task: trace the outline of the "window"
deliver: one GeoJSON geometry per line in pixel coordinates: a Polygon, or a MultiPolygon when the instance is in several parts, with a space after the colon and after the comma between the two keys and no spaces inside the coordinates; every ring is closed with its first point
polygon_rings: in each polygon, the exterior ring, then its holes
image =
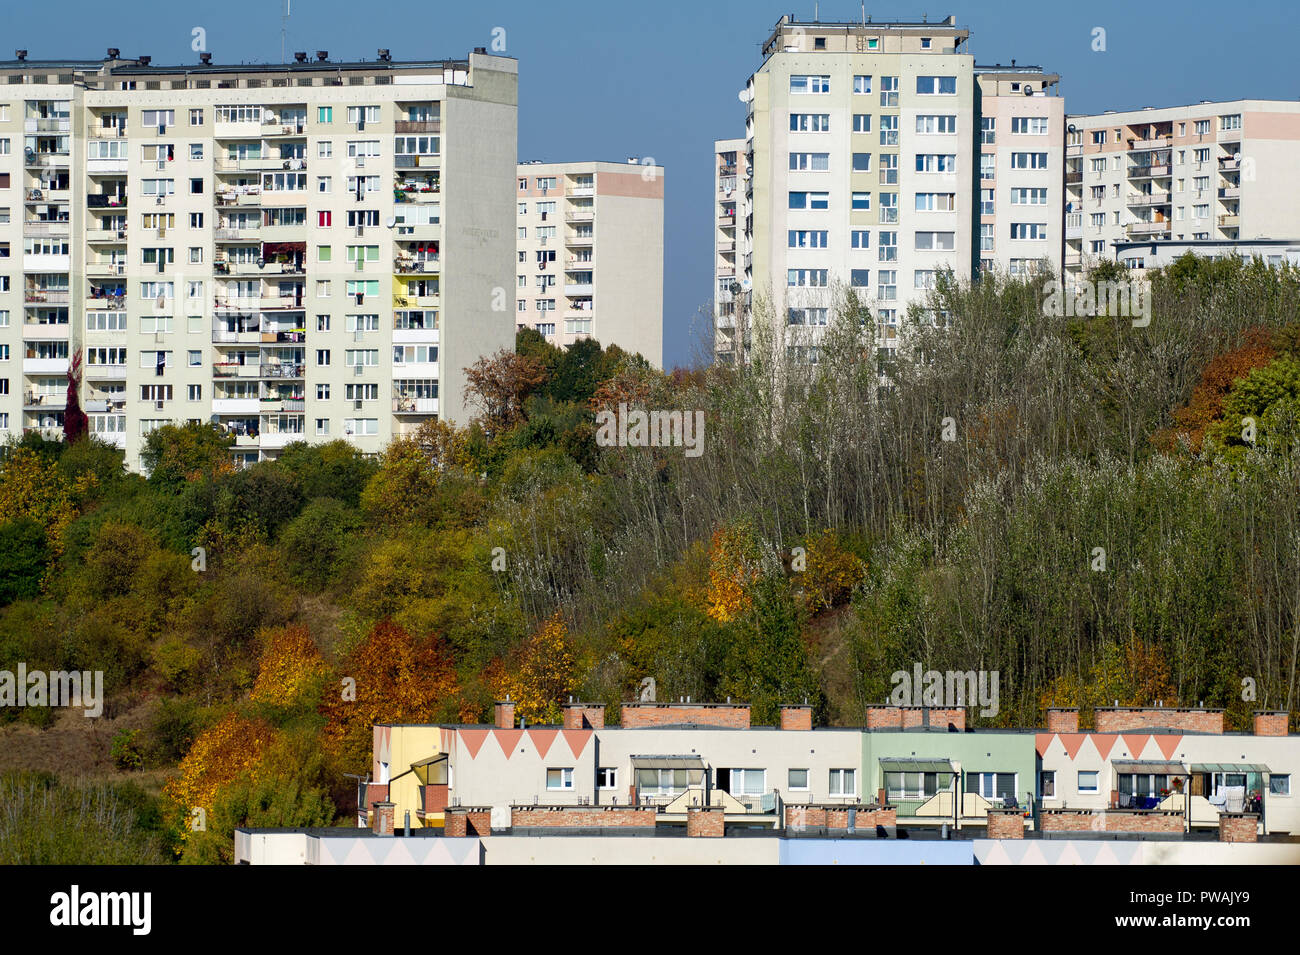
{"type": "Polygon", "coordinates": [[[829,114],[810,114],[790,113],[790,131],[801,132],[828,132],[830,127],[829,114]]]}
{"type": "Polygon", "coordinates": [[[917,76],[916,81],[916,92],[920,95],[956,95],[956,76],[917,76]]]}
{"type": "Polygon", "coordinates": [[[853,92],[856,94],[869,94],[871,91],[871,81],[872,77],[869,75],[855,75],[853,82],[853,92]]]}
{"type": "Polygon", "coordinates": [[[322,140],[318,142],[318,158],[332,158],[332,143],[328,140],[322,140]]]}
{"type": "Polygon", "coordinates": [[[788,269],[787,283],[789,287],[826,287],[828,283],[828,269],[788,269]]]}
{"type": "Polygon", "coordinates": [[[869,172],[871,167],[871,153],[852,153],[852,170],[856,172],[869,172]]]}
{"type": "Polygon", "coordinates": [[[953,211],[955,207],[955,194],[949,193],[917,193],[915,197],[915,210],[919,212],[924,211],[953,211]]]}
{"type": "Polygon", "coordinates": [[[353,418],[344,420],[344,429],[345,435],[374,435],[378,434],[378,419],[372,418],[357,419],[353,418]]]}
{"type": "Polygon", "coordinates": [[[880,116],[880,145],[885,146],[898,146],[899,117],[895,115],[880,116]]]}
{"type": "Polygon", "coordinates": [[[979,794],[992,802],[1001,804],[1016,796],[1017,788],[1017,773],[983,772],[981,773],[966,773],[966,792],[979,794]]]}
{"type": "Polygon", "coordinates": [[[893,270],[880,270],[877,274],[877,299],[881,301],[891,301],[897,299],[897,272],[893,270]]]}
{"type": "Polygon", "coordinates": [[[1040,773],[1040,793],[1043,798],[1053,798],[1055,795],[1055,781],[1056,771],[1052,770],[1045,770],[1040,773]]]}
{"type": "Polygon", "coordinates": [[[318,349],[316,352],[316,362],[317,366],[330,366],[330,349],[318,349]]]}
{"type": "Polygon", "coordinates": [[[187,401],[202,401],[202,386],[198,384],[192,384],[187,386],[187,401]]]}
{"type": "Polygon", "coordinates": [[[1242,118],[1241,114],[1219,116],[1220,121],[1219,130],[1238,130],[1242,128],[1242,118]]]}
{"type": "Polygon", "coordinates": [[[573,768],[547,768],[546,773],[546,789],[551,790],[571,790],[573,786],[573,768]]]}
{"type": "Polygon", "coordinates": [[[762,795],[766,790],[765,779],[766,771],[762,769],[732,768],[732,769],[717,769],[717,787],[735,796],[748,795],[762,795]]]}
{"type": "Polygon", "coordinates": [[[600,767],[597,771],[597,788],[603,790],[616,790],[618,787],[618,770],[614,767],[600,767]]]}
{"type": "Polygon", "coordinates": [[[879,261],[897,261],[897,232],[890,231],[886,232],[882,231],[879,236],[879,261]]]}
{"type": "Polygon", "coordinates": [[[1010,237],[1014,240],[1045,240],[1047,236],[1047,223],[1012,223],[1010,237]]]}
{"type": "Polygon", "coordinates": [[[931,38],[923,37],[920,41],[921,49],[931,49],[931,38]]]}
{"type": "Polygon", "coordinates": [[[870,246],[870,232],[867,230],[853,230],[851,233],[851,248],[856,249],[868,249],[870,246]]]}
{"type": "Polygon", "coordinates": [[[378,366],[378,349],[345,349],[345,365],[349,367],[378,366]]]}
{"type": "Polygon", "coordinates": [[[788,788],[791,790],[805,791],[809,789],[809,771],[806,769],[790,769],[788,772],[788,788]]]}
{"type": "Polygon", "coordinates": [[[882,154],[880,157],[880,180],[882,184],[898,184],[898,168],[899,156],[896,154],[882,154]]]}
{"type": "Polygon", "coordinates": [[[1083,793],[1094,793],[1098,792],[1098,771],[1081,771],[1078,773],[1077,788],[1078,792],[1083,793]]]}
{"type": "Polygon", "coordinates": [[[881,192],[880,197],[880,221],[883,223],[896,223],[898,220],[898,193],[881,192]]]}
{"type": "Polygon", "coordinates": [[[795,192],[789,192],[788,209],[829,209],[829,192],[795,192]]]}
{"type": "Polygon", "coordinates": [[[192,160],[202,160],[204,157],[203,143],[199,142],[200,143],[189,143],[189,158],[192,160]]]}
{"type": "Polygon", "coordinates": [[[869,133],[872,131],[871,118],[871,114],[854,114],[853,119],[853,132],[858,133],[869,133]]]}
{"type": "Polygon", "coordinates": [[[787,321],[790,326],[826,326],[828,317],[828,309],[823,307],[815,308],[789,308],[787,312],[787,321]]]}
{"type": "Polygon", "coordinates": [[[826,248],[828,241],[828,231],[788,230],[788,248],[826,248]]]}
{"type": "Polygon", "coordinates": [[[996,125],[994,117],[981,117],[981,144],[990,145],[995,144],[995,139],[996,125]]]}
{"type": "Polygon", "coordinates": [[[202,229],[204,225],[204,214],[201,212],[195,212],[189,214],[189,227],[192,229],[202,229]]]}
{"type": "Polygon", "coordinates": [[[827,171],[829,167],[829,153],[795,153],[791,152],[789,156],[789,170],[794,171],[827,171]]]}
{"type": "Polygon", "coordinates": [[[868,287],[869,283],[870,269],[850,269],[850,287],[863,288],[868,287]]]}
{"type": "Polygon", "coordinates": [[[349,401],[371,401],[378,400],[378,385],[373,383],[368,384],[349,384],[345,385],[345,399],[349,401]]]}
{"type": "Polygon", "coordinates": [[[955,232],[915,232],[915,249],[919,251],[952,251],[955,247],[955,232]]]}
{"type": "Polygon", "coordinates": [[[871,193],[867,192],[853,192],[851,196],[851,208],[854,210],[869,210],[871,207],[871,193]]]}
{"type": "Polygon", "coordinates": [[[916,120],[916,133],[921,134],[952,134],[956,132],[956,115],[917,115],[916,120]]]}
{"type": "Polygon", "coordinates": [[[141,119],[143,126],[147,127],[166,127],[173,126],[175,122],[174,110],[142,110],[141,119]]]}
{"type": "Polygon", "coordinates": [[[219,123],[242,123],[261,122],[261,106],[231,105],[233,106],[216,106],[215,111],[215,120],[219,123]]]}
{"type": "Polygon", "coordinates": [[[790,94],[817,94],[830,92],[830,75],[791,75],[790,80],[790,94]]]}
{"type": "Polygon", "coordinates": [[[201,178],[191,178],[189,181],[189,191],[191,195],[201,195],[204,191],[204,180],[201,178]]]}
{"type": "Polygon", "coordinates": [[[1288,796],[1291,794],[1290,789],[1290,775],[1274,773],[1270,775],[1269,784],[1269,794],[1277,796],[1288,796]]]}
{"type": "Polygon", "coordinates": [[[329,436],[329,419],[325,418],[317,418],[315,421],[315,434],[318,436],[329,436]]]}
{"type": "Polygon", "coordinates": [[[190,126],[202,126],[204,121],[204,110],[200,108],[189,110],[189,120],[190,126]]]}
{"type": "Polygon", "coordinates": [[[332,107],[328,106],[318,107],[318,123],[329,124],[327,123],[332,123],[332,107]]]}
{"type": "Polygon", "coordinates": [[[1012,134],[1044,135],[1048,134],[1048,117],[1012,117],[1012,134]]]}
{"type": "Polygon", "coordinates": [[[951,785],[952,773],[924,772],[884,772],[884,776],[887,798],[893,800],[915,800],[928,798],[941,791],[948,791],[951,785]]]}
{"type": "Polygon", "coordinates": [[[1047,205],[1047,188],[1012,188],[1011,193],[1011,205],[1047,205]]]}
{"type": "Polygon", "coordinates": [[[1209,204],[1197,204],[1193,206],[1193,218],[1209,218],[1209,204]]]}
{"type": "Polygon", "coordinates": [[[899,78],[896,76],[881,76],[881,82],[880,105],[887,108],[897,108],[899,104],[898,92],[899,88],[899,78]]]}
{"type": "Polygon", "coordinates": [[[995,227],[992,223],[980,225],[980,251],[993,251],[995,238],[994,231],[995,227]]]}
{"type": "Polygon", "coordinates": [[[956,154],[917,154],[915,158],[915,168],[917,172],[935,173],[933,172],[949,173],[954,172],[956,167],[956,154]]]}
{"type": "Polygon", "coordinates": [[[317,400],[328,400],[330,397],[330,384],[316,384],[315,393],[317,400]]]}
{"type": "Polygon", "coordinates": [[[1048,152],[1013,152],[1011,156],[1011,169],[1048,169],[1048,152]]]}
{"type": "Polygon", "coordinates": [[[995,214],[995,189],[981,189],[981,215],[986,216],[990,216],[995,214]]]}
{"type": "Polygon", "coordinates": [[[932,270],[914,270],[914,289],[921,290],[928,290],[935,288],[935,272],[932,270]]]}
{"type": "Polygon", "coordinates": [[[833,796],[849,796],[856,795],[856,769],[830,769],[829,774],[829,793],[833,796]]]}
{"type": "Polygon", "coordinates": [[[376,105],[368,106],[351,106],[347,108],[347,122],[353,124],[375,123],[379,121],[380,111],[380,107],[376,105]]]}

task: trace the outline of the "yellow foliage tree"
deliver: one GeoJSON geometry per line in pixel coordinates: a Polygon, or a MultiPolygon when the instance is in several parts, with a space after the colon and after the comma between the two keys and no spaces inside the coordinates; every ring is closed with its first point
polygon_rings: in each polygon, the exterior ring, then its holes
{"type": "Polygon", "coordinates": [[[243,774],[248,773],[255,779],[264,755],[274,740],[276,732],[266,721],[245,718],[235,713],[229,713],[199,736],[179,765],[179,773],[164,786],[163,794],[171,804],[170,817],[180,830],[182,842],[187,838],[194,808],[201,808],[207,813],[211,812],[221,790],[243,774]]]}
{"type": "Polygon", "coordinates": [[[728,622],[735,619],[751,606],[753,600],[748,590],[760,573],[758,548],[748,527],[735,526],[717,529],[712,538],[709,554],[709,586],[705,600],[705,612],[718,622],[728,622]]]}
{"type": "Polygon", "coordinates": [[[499,663],[489,668],[486,678],[487,684],[498,700],[508,698],[515,702],[516,715],[534,723],[559,723],[561,716],[560,705],[577,684],[577,658],[572,648],[567,628],[557,612],[525,642],[514,656],[513,665],[503,666],[499,663]]]}
{"type": "Polygon", "coordinates": [[[802,581],[808,608],[814,613],[828,609],[846,600],[863,577],[865,566],[859,558],[842,547],[835,534],[828,529],[816,538],[807,542],[806,567],[802,581]]]}
{"type": "Polygon", "coordinates": [[[75,501],[84,499],[87,491],[98,481],[93,474],[87,472],[71,483],[61,474],[53,461],[27,447],[12,448],[0,469],[0,524],[23,516],[31,518],[44,527],[52,553],[59,554],[63,548],[63,534],[77,515],[75,501]]]}
{"type": "Polygon", "coordinates": [[[1160,699],[1167,706],[1178,706],[1178,694],[1171,680],[1168,663],[1159,647],[1143,642],[1132,632],[1127,642],[1107,646],[1083,678],[1074,673],[1062,674],[1039,695],[1040,708],[1063,706],[1079,707],[1081,720],[1088,721],[1096,707],[1113,705],[1118,701],[1119,706],[1147,706],[1160,699]]]}
{"type": "Polygon", "coordinates": [[[288,626],[271,631],[259,661],[259,671],[250,697],[253,701],[285,706],[294,703],[308,684],[325,671],[325,663],[305,626],[288,626]]]}

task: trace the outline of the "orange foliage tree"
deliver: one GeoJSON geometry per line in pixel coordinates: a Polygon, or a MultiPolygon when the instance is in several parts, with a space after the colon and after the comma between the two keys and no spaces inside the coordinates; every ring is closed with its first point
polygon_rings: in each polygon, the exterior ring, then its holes
{"type": "Polygon", "coordinates": [[[507,666],[496,660],[486,675],[486,683],[498,700],[508,698],[514,702],[516,715],[534,723],[559,723],[561,718],[560,705],[577,684],[577,659],[572,647],[567,628],[557,612],[536,631],[517,651],[507,666]]]}
{"type": "Polygon", "coordinates": [[[390,620],[376,624],[363,642],[345,659],[336,672],[341,681],[326,690],[328,700],[319,708],[328,721],[323,734],[328,747],[354,771],[368,765],[374,723],[422,723],[461,718],[460,687],[450,650],[441,639],[418,639],[390,620]],[[354,691],[348,680],[355,680],[354,691]]]}
{"type": "Polygon", "coordinates": [[[1039,705],[1044,709],[1054,706],[1071,706],[1080,708],[1082,719],[1089,719],[1095,707],[1112,705],[1116,701],[1122,706],[1145,706],[1158,699],[1168,706],[1178,706],[1178,694],[1171,680],[1169,663],[1158,646],[1144,642],[1131,633],[1127,642],[1106,646],[1099,657],[1084,674],[1069,673],[1060,675],[1040,694],[1039,705]]]}
{"type": "Polygon", "coordinates": [[[712,537],[709,554],[709,585],[705,600],[705,612],[718,622],[730,622],[751,606],[752,600],[749,589],[760,573],[760,555],[752,532],[747,526],[737,525],[718,529],[712,537]]]}
{"type": "Polygon", "coordinates": [[[864,575],[865,567],[861,560],[841,546],[835,534],[829,530],[824,530],[820,536],[807,542],[806,567],[802,580],[803,589],[808,609],[815,613],[832,607],[846,600],[864,575]]]}
{"type": "Polygon", "coordinates": [[[513,349],[501,349],[492,356],[481,358],[465,370],[464,399],[480,411],[480,422],[489,435],[496,436],[510,429],[523,418],[523,405],[528,396],[547,380],[546,366],[534,356],[515,353],[513,349]]]}
{"type": "Polygon", "coordinates": [[[221,791],[239,776],[248,773],[255,780],[264,755],[274,740],[276,732],[266,721],[245,718],[232,711],[198,736],[179,765],[179,773],[164,786],[163,794],[171,804],[169,817],[180,832],[182,842],[187,838],[195,807],[210,813],[221,791]]]}
{"type": "Polygon", "coordinates": [[[306,687],[325,670],[325,664],[306,627],[298,625],[280,628],[271,632],[260,658],[258,674],[250,696],[253,701],[285,706],[294,703],[306,687]]]}

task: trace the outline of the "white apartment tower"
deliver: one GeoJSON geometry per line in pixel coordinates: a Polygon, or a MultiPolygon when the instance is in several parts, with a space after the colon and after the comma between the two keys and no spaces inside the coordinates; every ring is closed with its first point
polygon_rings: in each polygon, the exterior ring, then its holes
{"type": "Polygon", "coordinates": [[[82,356],[80,396],[92,433],[125,449],[128,467],[138,468],[141,438],[163,422],[213,422],[234,435],[237,461],[273,458],[288,442],[346,439],[368,454],[432,416],[463,423],[465,367],[514,341],[509,298],[514,259],[512,189],[516,157],[517,70],[515,61],[476,51],[464,60],[396,62],[385,51],[373,62],[333,62],[324,51],[282,66],[219,66],[205,53],[197,66],[158,66],[111,51],[104,61],[0,62],[0,245],[8,259],[0,268],[0,429],[62,431],[68,363],[82,356]]]}
{"type": "MultiPolygon", "coordinates": [[[[923,298],[943,268],[969,278],[974,257],[972,222],[975,144],[978,136],[974,58],[963,49],[969,34],[950,17],[938,22],[798,23],[784,16],[763,46],[764,62],[747,83],[746,155],[753,173],[745,193],[753,208],[745,223],[745,241],[751,255],[741,282],[753,295],[756,315],[765,301],[774,320],[785,324],[787,341],[816,341],[818,327],[825,325],[838,288],[850,288],[871,305],[884,339],[890,338],[908,304],[923,298]]],[[[800,350],[814,360],[816,344],[788,346],[800,350]]]]}
{"type": "Polygon", "coordinates": [[[744,361],[749,345],[744,324],[748,294],[740,280],[740,273],[748,263],[744,224],[750,213],[748,190],[749,171],[745,139],[717,140],[714,145],[714,191],[715,213],[714,252],[716,284],[714,294],[715,355],[718,361],[729,363],[744,361]]]}
{"type": "Polygon", "coordinates": [[[1300,194],[1294,183],[1300,168],[1300,102],[1255,99],[1069,116],[1066,149],[1066,244],[1064,266],[1074,276],[1103,259],[1113,259],[1122,243],[1125,260],[1136,267],[1161,258],[1160,242],[1186,243],[1182,248],[1224,247],[1256,240],[1293,240],[1300,236],[1300,194]],[[1135,243],[1145,243],[1151,253],[1145,255],[1135,243]]]}
{"type": "Polygon", "coordinates": [[[521,163],[517,168],[516,321],[519,328],[533,327],[553,345],[567,346],[583,338],[594,338],[603,346],[615,345],[644,357],[657,368],[663,363],[664,168],[648,160],[630,159],[626,162],[521,163]]]}

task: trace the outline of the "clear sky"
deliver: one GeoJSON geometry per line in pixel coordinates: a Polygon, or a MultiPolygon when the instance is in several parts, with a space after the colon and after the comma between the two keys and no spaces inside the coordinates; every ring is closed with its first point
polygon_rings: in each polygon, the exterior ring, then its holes
{"type": "MultiPolygon", "coordinates": [[[[520,59],[519,158],[548,160],[652,158],[666,167],[665,363],[690,362],[703,339],[699,310],[710,300],[712,283],[712,141],[743,134],[743,108],[736,95],[759,62],[760,45],[782,13],[812,19],[812,0],[662,0],[658,2],[619,0],[419,2],[412,0],[292,0],[286,50],[328,50],[332,59],[374,58],[377,47],[388,47],[395,59],[460,57],[476,46],[491,46],[494,27],[505,29],[506,54],[520,59]]],[[[966,2],[941,7],[911,0],[893,6],[867,4],[867,13],[881,19],[939,19],[951,13],[971,32],[970,48],[978,62],[1037,64],[1060,74],[1069,113],[1247,97],[1293,99],[1300,96],[1296,7],[1278,0],[1240,0],[1230,3],[1183,0],[1154,5],[1129,0],[966,2]],[[1106,51],[1093,51],[1095,27],[1105,29],[1106,51]]],[[[126,56],[149,54],[157,64],[197,62],[191,30],[202,27],[215,62],[280,62],[282,0],[159,2],[60,0],[48,3],[4,1],[0,14],[0,59],[26,47],[30,58],[99,57],[112,45],[126,56]]],[[[822,21],[859,20],[863,6],[853,0],[819,3],[822,21]]]]}

